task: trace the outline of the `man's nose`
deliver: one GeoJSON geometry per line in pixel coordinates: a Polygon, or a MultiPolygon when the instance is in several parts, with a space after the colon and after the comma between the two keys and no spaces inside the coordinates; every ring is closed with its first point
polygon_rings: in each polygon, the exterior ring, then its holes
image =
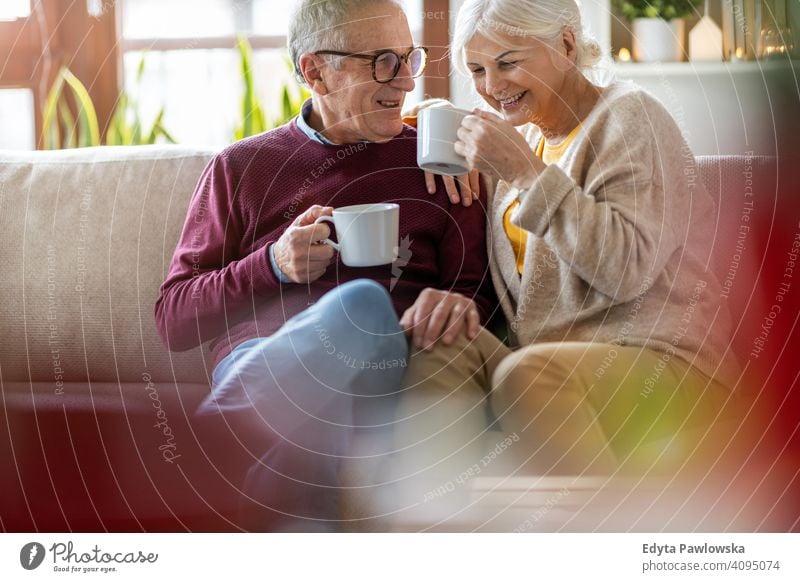
{"type": "Polygon", "coordinates": [[[401,61],[399,70],[397,74],[390,84],[395,88],[408,92],[414,91],[415,86],[415,80],[413,79],[410,65],[404,61],[401,61]]]}

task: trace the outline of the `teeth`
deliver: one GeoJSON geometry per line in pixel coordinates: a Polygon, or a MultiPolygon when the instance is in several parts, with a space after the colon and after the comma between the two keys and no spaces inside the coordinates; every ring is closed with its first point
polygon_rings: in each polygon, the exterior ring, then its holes
{"type": "Polygon", "coordinates": [[[501,104],[505,105],[509,105],[514,103],[518,101],[523,95],[525,93],[524,91],[512,97],[505,99],[500,100],[501,104]]]}
{"type": "Polygon", "coordinates": [[[383,100],[385,101],[379,101],[379,105],[380,104],[387,107],[395,107],[399,106],[400,102],[398,101],[387,101],[383,100]]]}

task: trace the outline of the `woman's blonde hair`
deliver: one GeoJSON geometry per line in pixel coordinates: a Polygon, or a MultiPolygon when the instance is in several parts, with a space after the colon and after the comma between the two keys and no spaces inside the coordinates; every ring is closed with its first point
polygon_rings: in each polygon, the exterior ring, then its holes
{"type": "Polygon", "coordinates": [[[522,46],[525,39],[533,37],[549,44],[559,38],[565,27],[570,27],[575,35],[577,50],[577,67],[582,70],[590,69],[599,63],[603,56],[600,46],[583,28],[580,10],[575,0],[466,0],[459,11],[456,22],[453,43],[454,62],[457,69],[463,73],[467,73],[464,50],[466,45],[476,33],[480,33],[487,38],[502,45],[514,44],[514,39],[519,38],[522,46]]]}

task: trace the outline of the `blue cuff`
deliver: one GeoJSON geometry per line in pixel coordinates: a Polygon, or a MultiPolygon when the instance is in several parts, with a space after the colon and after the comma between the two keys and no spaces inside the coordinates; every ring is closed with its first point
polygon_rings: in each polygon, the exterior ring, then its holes
{"type": "Polygon", "coordinates": [[[273,272],[279,281],[284,284],[291,283],[291,280],[283,273],[278,264],[275,258],[274,253],[274,244],[269,246],[269,254],[270,262],[273,272]]]}

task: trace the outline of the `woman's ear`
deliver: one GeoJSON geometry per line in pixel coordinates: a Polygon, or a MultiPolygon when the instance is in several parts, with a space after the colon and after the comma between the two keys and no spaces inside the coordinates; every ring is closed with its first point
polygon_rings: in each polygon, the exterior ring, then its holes
{"type": "Polygon", "coordinates": [[[324,62],[322,58],[309,52],[300,56],[298,63],[301,74],[309,88],[314,92],[320,95],[324,95],[329,92],[322,75],[322,67],[324,62]]]}
{"type": "Polygon", "coordinates": [[[574,31],[570,26],[565,26],[562,30],[561,35],[556,44],[556,51],[557,55],[554,61],[554,65],[561,70],[565,71],[574,66],[577,62],[577,43],[574,31]]]}

